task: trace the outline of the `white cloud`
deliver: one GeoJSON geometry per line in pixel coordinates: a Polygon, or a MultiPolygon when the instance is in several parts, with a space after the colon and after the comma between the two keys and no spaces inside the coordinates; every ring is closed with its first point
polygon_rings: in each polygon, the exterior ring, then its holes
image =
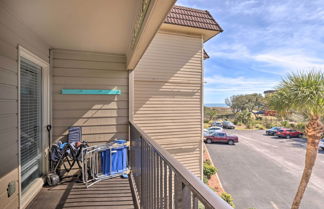
{"type": "Polygon", "coordinates": [[[259,54],[252,57],[257,61],[266,63],[269,65],[274,66],[278,66],[282,68],[284,72],[289,72],[303,70],[310,70],[315,69],[324,70],[324,59],[320,59],[316,57],[313,57],[305,55],[301,53],[300,54],[296,53],[283,54],[279,52],[267,52],[269,53],[259,54]]]}
{"type": "Polygon", "coordinates": [[[264,78],[258,78],[236,77],[227,77],[219,75],[214,75],[211,77],[206,77],[205,80],[206,82],[204,91],[205,90],[206,94],[210,95],[213,94],[218,94],[222,93],[227,94],[237,94],[258,93],[262,93],[266,90],[273,89],[277,86],[279,82],[270,79],[264,78]]]}

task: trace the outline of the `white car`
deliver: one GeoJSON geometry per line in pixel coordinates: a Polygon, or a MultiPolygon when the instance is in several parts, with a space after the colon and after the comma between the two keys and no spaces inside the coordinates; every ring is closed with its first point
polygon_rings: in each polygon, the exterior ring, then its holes
{"type": "Polygon", "coordinates": [[[319,147],[323,150],[324,150],[324,138],[320,140],[319,147]]]}
{"type": "Polygon", "coordinates": [[[204,136],[210,136],[216,132],[223,132],[223,129],[220,127],[211,127],[207,129],[204,129],[204,136]]]}
{"type": "Polygon", "coordinates": [[[215,131],[223,132],[223,128],[215,126],[213,127],[211,127],[207,129],[209,132],[212,131],[216,132],[215,131]]]}

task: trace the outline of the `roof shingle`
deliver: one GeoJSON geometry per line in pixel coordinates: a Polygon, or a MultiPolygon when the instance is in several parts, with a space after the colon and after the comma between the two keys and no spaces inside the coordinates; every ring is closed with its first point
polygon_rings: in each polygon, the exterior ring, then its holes
{"type": "Polygon", "coordinates": [[[180,6],[175,5],[170,11],[165,20],[164,23],[184,26],[198,28],[209,30],[218,31],[222,32],[223,30],[222,29],[211,15],[207,10],[202,10],[196,9],[180,6]]]}

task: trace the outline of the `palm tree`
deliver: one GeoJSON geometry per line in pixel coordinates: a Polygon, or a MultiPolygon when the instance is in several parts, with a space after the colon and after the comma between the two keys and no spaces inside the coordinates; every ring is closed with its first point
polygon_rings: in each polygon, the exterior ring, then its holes
{"type": "Polygon", "coordinates": [[[283,79],[277,90],[270,98],[270,106],[282,114],[288,114],[293,111],[295,111],[306,115],[308,119],[308,122],[305,130],[307,138],[307,143],[304,169],[300,183],[292,205],[291,209],[298,209],[312,173],[312,169],[316,160],[318,151],[318,147],[321,136],[324,132],[324,126],[321,122],[321,117],[324,113],[324,71],[318,70],[320,71],[312,71],[308,73],[301,73],[289,74],[286,79],[283,79]]]}

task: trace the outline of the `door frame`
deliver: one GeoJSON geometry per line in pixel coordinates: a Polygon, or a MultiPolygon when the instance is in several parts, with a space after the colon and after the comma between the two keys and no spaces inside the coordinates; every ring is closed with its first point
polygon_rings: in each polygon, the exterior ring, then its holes
{"type": "Polygon", "coordinates": [[[18,112],[18,164],[19,162],[18,170],[19,174],[18,179],[19,203],[19,208],[25,208],[30,202],[38,193],[42,187],[44,182],[42,177],[38,178],[34,182],[26,191],[24,195],[22,195],[21,180],[21,155],[20,150],[21,146],[20,142],[21,138],[20,128],[20,86],[20,67],[21,57],[22,57],[42,67],[42,130],[41,141],[42,139],[41,148],[43,153],[42,158],[41,169],[42,173],[46,173],[48,169],[46,157],[47,156],[48,138],[46,127],[50,122],[50,76],[49,72],[50,68],[49,62],[47,62],[30,51],[18,44],[18,108],[17,106],[18,112]]]}

